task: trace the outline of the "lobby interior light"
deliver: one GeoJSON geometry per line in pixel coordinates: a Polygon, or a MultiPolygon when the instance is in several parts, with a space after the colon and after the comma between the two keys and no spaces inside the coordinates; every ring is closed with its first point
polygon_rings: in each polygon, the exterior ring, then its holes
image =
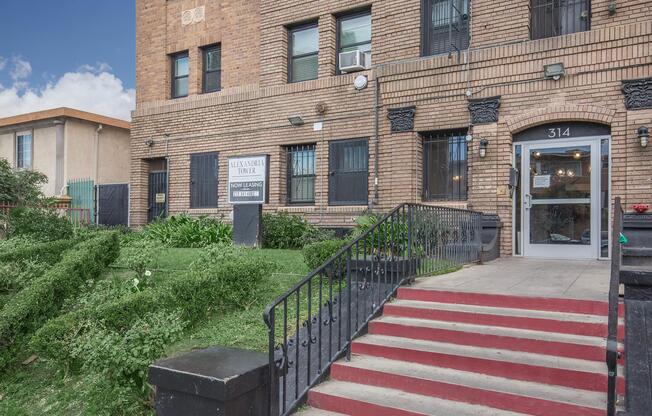
{"type": "Polygon", "coordinates": [[[555,64],[544,65],[544,71],[545,77],[551,79],[558,80],[565,75],[565,68],[563,63],[553,63],[555,64]]]}
{"type": "Polygon", "coordinates": [[[487,151],[488,146],[489,142],[487,139],[481,139],[480,141],[479,154],[481,158],[482,158],[486,157],[487,151]]]}
{"type": "Polygon", "coordinates": [[[300,115],[293,115],[295,116],[290,116],[288,119],[292,126],[296,126],[295,127],[304,125],[306,123],[300,115]]]}
{"type": "Polygon", "coordinates": [[[646,148],[648,144],[649,138],[649,130],[646,126],[642,126],[637,130],[639,141],[640,139],[640,145],[642,148],[646,148]]]}

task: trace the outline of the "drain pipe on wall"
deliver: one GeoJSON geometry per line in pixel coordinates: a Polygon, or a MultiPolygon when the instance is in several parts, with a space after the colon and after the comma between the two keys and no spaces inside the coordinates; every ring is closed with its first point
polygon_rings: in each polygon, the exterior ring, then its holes
{"type": "Polygon", "coordinates": [[[379,156],[380,152],[379,145],[380,147],[379,127],[380,105],[380,77],[376,75],[374,86],[375,84],[374,99],[374,139],[375,137],[374,150],[374,194],[371,202],[369,205],[369,212],[372,213],[379,200],[379,156]]]}

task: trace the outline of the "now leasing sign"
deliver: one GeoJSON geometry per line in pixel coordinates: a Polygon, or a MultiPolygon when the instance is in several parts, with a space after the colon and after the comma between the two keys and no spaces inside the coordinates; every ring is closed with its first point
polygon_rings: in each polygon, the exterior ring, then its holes
{"type": "Polygon", "coordinates": [[[229,192],[229,203],[234,204],[263,204],[266,200],[266,192],[267,170],[268,158],[265,154],[260,156],[250,156],[229,158],[228,162],[229,166],[228,188],[229,192]]]}

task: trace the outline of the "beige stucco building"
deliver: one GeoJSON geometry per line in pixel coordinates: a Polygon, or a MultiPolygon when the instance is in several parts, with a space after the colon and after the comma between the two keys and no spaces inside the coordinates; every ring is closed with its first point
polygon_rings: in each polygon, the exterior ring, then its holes
{"type": "Polygon", "coordinates": [[[96,184],[128,183],[130,178],[130,122],[68,108],[53,109],[0,119],[0,157],[7,159],[16,169],[31,169],[44,173],[48,178],[48,182],[43,185],[43,191],[46,196],[66,195],[66,186],[69,180],[90,179],[96,184]]]}

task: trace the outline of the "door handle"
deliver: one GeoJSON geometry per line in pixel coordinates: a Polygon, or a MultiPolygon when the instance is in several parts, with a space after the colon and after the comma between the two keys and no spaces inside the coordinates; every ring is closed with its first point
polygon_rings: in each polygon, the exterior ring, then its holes
{"type": "Polygon", "coordinates": [[[525,209],[531,209],[532,205],[531,196],[531,194],[525,194],[525,199],[524,203],[525,209]]]}

